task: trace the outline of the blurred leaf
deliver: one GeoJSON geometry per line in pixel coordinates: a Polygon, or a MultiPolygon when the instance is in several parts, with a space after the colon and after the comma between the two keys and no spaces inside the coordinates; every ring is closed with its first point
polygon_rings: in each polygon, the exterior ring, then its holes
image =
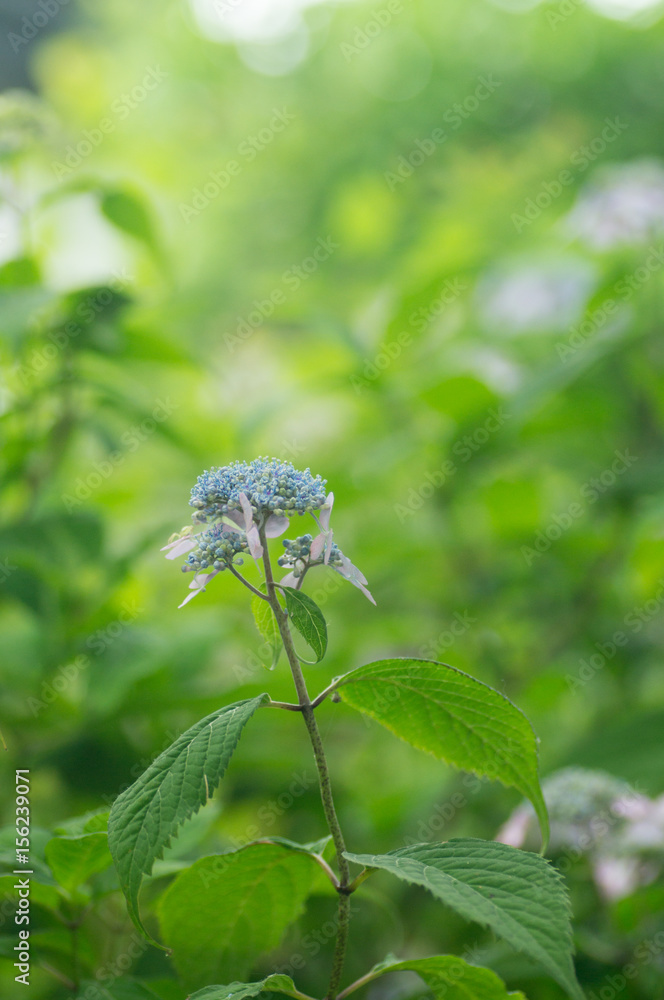
{"type": "Polygon", "coordinates": [[[89,833],[107,832],[109,811],[104,809],[98,809],[62,822],[54,827],[54,833],[70,837],[74,837],[89,833]]]}
{"type": "Polygon", "coordinates": [[[499,781],[507,787],[517,788],[532,802],[538,815],[544,843],[549,839],[548,817],[539,782],[537,739],[525,715],[503,695],[487,685],[448,665],[427,660],[409,659],[390,659],[365,665],[338,679],[335,688],[343,701],[376,720],[408,743],[468,771],[499,781]]]}
{"type": "MultiPolygon", "coordinates": [[[[363,979],[365,984],[387,973],[401,971],[412,971],[421,977],[429,988],[435,1000],[519,1000],[527,1000],[522,992],[508,992],[504,984],[493,971],[469,964],[461,958],[454,955],[441,955],[419,959],[401,960],[389,958],[375,966],[363,979]]],[[[208,1000],[217,1000],[211,996],[208,1000]]]]}
{"type": "Polygon", "coordinates": [[[293,981],[289,976],[278,974],[272,974],[264,979],[253,983],[242,983],[236,982],[221,986],[217,985],[206,987],[191,994],[188,1000],[244,1000],[244,998],[254,997],[263,992],[276,992],[301,999],[304,995],[297,990],[293,981]]]}
{"type": "Polygon", "coordinates": [[[576,1000],[585,1000],[577,981],[572,962],[572,938],[569,900],[560,874],[542,857],[500,843],[475,839],[456,839],[440,844],[421,844],[399,849],[384,855],[346,854],[347,859],[368,868],[387,870],[403,881],[422,886],[465,918],[490,928],[514,948],[535,960],[576,1000]]]}
{"type": "Polygon", "coordinates": [[[41,276],[37,263],[31,258],[23,257],[8,262],[0,267],[0,288],[33,286],[39,283],[41,276]]]}
{"type": "Polygon", "coordinates": [[[587,735],[570,749],[563,764],[599,769],[625,779],[640,791],[653,795],[664,793],[664,771],[661,753],[664,724],[664,710],[631,713],[628,718],[621,716],[603,721],[599,728],[587,735]]]}
{"type": "Polygon", "coordinates": [[[159,995],[143,983],[124,976],[113,980],[111,976],[106,976],[111,982],[100,982],[99,979],[81,981],[80,990],[76,996],[75,1000],[88,1000],[91,996],[98,1000],[160,1000],[159,995]]]}
{"type": "MultiPolygon", "coordinates": [[[[52,885],[42,881],[42,875],[37,877],[33,874],[30,878],[30,899],[32,904],[37,905],[53,913],[60,913],[64,900],[63,894],[51,878],[52,885]]],[[[12,899],[18,902],[18,897],[16,888],[17,876],[12,874],[0,874],[0,894],[4,898],[12,899]]]]}
{"type": "Polygon", "coordinates": [[[109,191],[103,195],[101,201],[101,209],[103,214],[118,228],[142,242],[150,249],[154,251],[156,247],[156,243],[153,224],[150,216],[142,200],[135,195],[125,191],[109,191]]]}
{"type": "Polygon", "coordinates": [[[138,896],[143,876],[151,874],[153,862],[161,856],[182,823],[207,802],[226,770],[245,725],[259,706],[268,700],[267,694],[222,708],[201,720],[184,733],[152,763],[140,778],[117,798],[112,807],[109,818],[108,841],[131,917],[137,928],[150,939],[141,922],[138,907],[138,896]]]}
{"type": "Polygon", "coordinates": [[[276,619],[268,602],[254,595],[251,600],[251,608],[256,626],[260,634],[270,646],[272,650],[272,664],[270,669],[274,669],[278,660],[282,645],[281,637],[276,619]]]}
{"type": "Polygon", "coordinates": [[[197,988],[223,977],[244,977],[255,963],[257,958],[278,946],[286,929],[303,911],[305,902],[319,879],[320,868],[306,853],[297,852],[276,844],[255,844],[231,853],[202,858],[176,878],[159,903],[159,915],[164,940],[173,953],[173,961],[187,988],[197,988]]]}
{"type": "Polygon", "coordinates": [[[46,847],[46,859],[58,883],[69,892],[73,891],[85,883],[91,876],[100,872],[112,864],[106,833],[98,832],[69,837],[55,837],[46,847]]]}

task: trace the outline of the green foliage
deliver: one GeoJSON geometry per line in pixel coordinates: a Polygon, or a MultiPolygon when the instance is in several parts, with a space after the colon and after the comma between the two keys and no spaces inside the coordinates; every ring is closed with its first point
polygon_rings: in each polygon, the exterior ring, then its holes
{"type": "Polygon", "coordinates": [[[401,880],[425,887],[438,899],[468,919],[489,927],[515,949],[534,959],[576,1000],[584,1000],[573,969],[569,900],[561,877],[551,864],[539,856],[499,843],[474,839],[455,839],[443,844],[421,844],[399,849],[384,855],[346,854],[347,859],[370,868],[386,870],[401,880]]]}
{"type": "MultiPolygon", "coordinates": [[[[369,982],[385,974],[400,971],[409,971],[417,973],[425,982],[435,1000],[506,1000],[527,1000],[521,992],[508,992],[503,982],[491,970],[471,965],[459,957],[450,955],[440,955],[421,959],[399,960],[391,957],[378,964],[367,974],[366,981],[369,982]]],[[[212,996],[208,1000],[216,1000],[212,996]]]]}
{"type": "Polygon", "coordinates": [[[280,588],[285,596],[290,621],[314,652],[318,663],[325,655],[328,641],[326,621],[320,609],[312,599],[303,592],[290,587],[280,588]]]}
{"type": "Polygon", "coordinates": [[[147,933],[141,922],[138,907],[138,896],[143,876],[151,873],[154,862],[168,845],[182,823],[207,802],[226,770],[245,725],[259,706],[267,702],[267,694],[223,707],[201,720],[184,733],[150,765],[137,781],[119,796],[114,803],[109,817],[108,842],[132,919],[141,933],[147,933]]]}
{"type": "Polygon", "coordinates": [[[74,1000],[89,1000],[90,996],[94,996],[96,1000],[161,1000],[158,994],[140,981],[123,978],[107,983],[101,983],[96,980],[82,980],[79,994],[74,1000]]]}
{"type": "Polygon", "coordinates": [[[336,689],[344,702],[375,719],[405,741],[459,767],[481,776],[488,776],[520,791],[533,802],[540,822],[544,841],[548,841],[548,817],[539,782],[537,739],[525,715],[504,696],[487,685],[448,665],[425,660],[391,659],[368,664],[344,676],[337,682],[336,689]]]}
{"type": "Polygon", "coordinates": [[[296,851],[280,844],[255,844],[231,853],[203,858],[179,874],[160,902],[159,915],[163,939],[172,952],[173,961],[186,986],[196,988],[219,979],[246,976],[260,956],[277,947],[286,929],[303,911],[305,902],[320,881],[320,869],[306,850],[296,851]]]}
{"type": "Polygon", "coordinates": [[[56,880],[67,892],[72,892],[88,880],[91,876],[104,870],[111,865],[112,859],[109,851],[107,833],[98,832],[68,837],[56,837],[46,845],[45,856],[56,880]]]}
{"type": "MultiPolygon", "coordinates": [[[[138,939],[110,867],[70,893],[56,883],[45,857],[53,836],[85,837],[79,814],[112,802],[192,720],[263,691],[270,655],[247,615],[247,595],[224,573],[187,608],[176,612],[188,580],[158,550],[189,519],[188,492],[200,469],[256,454],[280,455],[325,474],[336,496],[334,539],[367,575],[378,606],[372,609],[329,567],[308,574],[303,587],[325,614],[333,640],[319,669],[320,689],[361,662],[402,656],[448,661],[510,697],[540,735],[543,779],[571,763],[609,771],[654,798],[664,793],[664,687],[661,676],[664,557],[664,353],[659,318],[664,309],[660,206],[664,135],[659,123],[664,22],[655,3],[631,17],[639,4],[447,0],[295,4],[294,34],[265,45],[234,37],[235,17],[197,24],[203,4],[121,3],[70,2],[39,31],[21,4],[8,4],[2,78],[12,89],[0,95],[0,495],[0,725],[9,750],[0,752],[0,812],[13,818],[13,768],[31,768],[33,1000],[155,991],[161,1000],[183,1000],[185,992],[169,960],[138,939]],[[581,200],[599,197],[604,180],[646,168],[655,181],[608,197],[589,239],[570,228],[581,200]],[[165,70],[155,89],[140,89],[147,68],[165,70]],[[293,117],[280,132],[267,129],[275,110],[293,117]],[[605,146],[607,117],[628,127],[605,146]],[[480,78],[496,90],[479,99],[480,78]]],[[[640,948],[664,932],[661,826],[648,820],[648,846],[618,835],[622,820],[580,782],[577,792],[551,804],[551,857],[564,872],[573,903],[581,985],[596,996],[633,961],[638,971],[621,989],[621,1000],[642,1000],[661,991],[659,962],[639,960],[640,948]],[[622,873],[608,893],[598,873],[622,873]]],[[[444,766],[327,700],[315,711],[329,756],[335,800],[350,849],[498,835],[507,799],[500,787],[444,766]]],[[[141,905],[150,913],[182,864],[261,836],[314,840],[324,832],[311,755],[297,714],[270,710],[236,757],[222,796],[186,826],[142,886],[141,905]]],[[[468,954],[533,1000],[550,1000],[557,987],[505,944],[404,882],[374,879],[360,888],[343,987],[388,952],[468,954]]],[[[333,942],[324,942],[297,983],[318,999],[326,993],[333,942]]],[[[299,920],[304,941],[331,917],[330,884],[299,920]]],[[[14,875],[0,875],[0,912],[7,932],[17,900],[14,875]]],[[[0,966],[3,1000],[24,995],[4,943],[0,966]]],[[[269,679],[272,699],[294,700],[284,657],[269,679]]],[[[2,842],[3,873],[15,870],[13,836],[2,842]]],[[[248,559],[243,570],[258,587],[261,577],[248,559]]],[[[314,528],[294,518],[294,534],[314,528]]]]}
{"type": "Polygon", "coordinates": [[[269,603],[254,595],[251,600],[251,608],[258,631],[269,645],[272,652],[272,670],[276,666],[282,646],[282,642],[277,621],[269,603]]]}
{"type": "Polygon", "coordinates": [[[126,191],[117,190],[104,193],[101,200],[101,209],[104,215],[116,226],[144,243],[152,250],[156,250],[156,242],[152,221],[143,201],[134,195],[126,191]]]}
{"type": "Polygon", "coordinates": [[[280,974],[273,974],[263,979],[252,983],[233,982],[227,985],[218,985],[206,987],[192,994],[187,1000],[243,1000],[257,995],[262,992],[276,992],[297,998],[304,996],[296,989],[292,979],[288,976],[280,974]]]}

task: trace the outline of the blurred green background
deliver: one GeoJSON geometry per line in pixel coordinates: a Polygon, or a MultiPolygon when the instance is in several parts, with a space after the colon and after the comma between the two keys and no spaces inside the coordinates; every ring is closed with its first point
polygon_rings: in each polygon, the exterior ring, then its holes
{"type": "MultiPolygon", "coordinates": [[[[245,594],[226,573],[180,612],[188,581],[158,550],[189,519],[188,491],[203,468],[270,454],[324,475],[335,493],[335,539],[368,576],[376,608],[329,570],[306,583],[330,621],[330,652],[323,666],[307,668],[312,692],[351,667],[388,655],[419,655],[449,662],[505,692],[527,713],[541,739],[542,774],[583,767],[554,780],[554,853],[572,884],[579,980],[602,999],[663,997],[664,681],[661,656],[664,600],[664,347],[660,317],[664,300],[663,6],[640,0],[338,2],[213,0],[3,3],[0,114],[0,278],[2,485],[0,588],[3,823],[13,821],[14,768],[30,768],[35,853],[68,818],[104,808],[183,730],[219,705],[267,690],[277,699],[292,696],[285,663],[269,674],[245,594]],[[638,806],[595,823],[627,787],[638,806]]],[[[494,837],[519,803],[517,795],[453,772],[338,704],[324,703],[319,714],[349,849],[360,852],[458,836],[494,837]]],[[[306,733],[297,716],[265,712],[248,728],[222,787],[168,856],[188,860],[270,833],[306,842],[325,832],[306,733]]],[[[109,869],[81,889],[78,971],[73,966],[69,903],[53,899],[46,867],[33,898],[33,997],[54,1000],[77,996],[77,978],[140,977],[161,1000],[186,996],[166,956],[138,947],[109,869]]],[[[404,957],[456,951],[491,967],[532,1000],[561,998],[559,988],[476,927],[464,923],[423,893],[377,876],[357,901],[346,982],[392,951],[404,957]]],[[[321,996],[330,962],[330,897],[319,896],[271,960],[284,967],[301,954],[300,988],[321,996]]],[[[12,967],[13,897],[5,878],[0,908],[3,997],[23,996],[12,967]]],[[[168,866],[142,895],[148,923],[168,882],[168,866]]],[[[411,995],[395,977],[374,986],[372,997],[411,995]]],[[[2,859],[12,865],[10,825],[2,859]]]]}

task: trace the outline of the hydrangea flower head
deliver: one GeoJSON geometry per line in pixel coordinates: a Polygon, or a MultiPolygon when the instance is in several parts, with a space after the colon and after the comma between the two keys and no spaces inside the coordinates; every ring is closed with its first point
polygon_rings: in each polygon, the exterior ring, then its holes
{"type": "Polygon", "coordinates": [[[284,542],[285,552],[279,560],[279,565],[293,569],[279,584],[299,588],[308,569],[317,565],[328,565],[363,592],[375,604],[366,586],[367,580],[335,544],[329,524],[335,495],[326,492],[326,481],[307,470],[298,470],[288,461],[262,457],[249,463],[237,461],[223,467],[206,470],[198,479],[191,492],[190,506],[194,507],[193,524],[172,537],[163,549],[168,560],[187,555],[182,571],[195,573],[185,604],[204,589],[214,576],[227,568],[258,595],[256,589],[239,575],[233,567],[242,563],[242,555],[247,551],[256,562],[266,555],[264,541],[282,535],[289,527],[291,515],[311,514],[320,531],[314,538],[310,533],[284,542]]]}
{"type": "Polygon", "coordinates": [[[238,461],[223,467],[207,470],[200,476],[192,490],[190,504],[206,517],[220,516],[242,509],[242,494],[246,497],[255,514],[263,518],[271,515],[284,516],[309,513],[318,510],[324,505],[326,497],[326,481],[319,476],[313,476],[309,469],[302,471],[295,469],[292,463],[274,458],[259,458],[249,463],[238,461]]]}
{"type": "Polygon", "coordinates": [[[190,538],[195,544],[182,567],[182,572],[212,569],[221,571],[227,568],[235,562],[242,564],[241,553],[248,551],[248,543],[245,535],[234,531],[228,531],[225,525],[217,523],[206,530],[190,538]]]}

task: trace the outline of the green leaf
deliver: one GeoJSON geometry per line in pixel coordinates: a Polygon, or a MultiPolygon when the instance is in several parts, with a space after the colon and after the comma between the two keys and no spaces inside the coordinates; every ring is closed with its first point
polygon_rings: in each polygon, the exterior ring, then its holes
{"type": "MultiPolygon", "coordinates": [[[[54,913],[59,913],[64,899],[63,890],[55,885],[42,882],[40,877],[31,875],[30,898],[31,903],[44,908],[54,913]]],[[[12,874],[1,874],[0,879],[0,898],[6,897],[18,901],[18,891],[16,887],[17,877],[12,874]]]]}
{"type": "Polygon", "coordinates": [[[189,996],[187,1000],[241,1000],[254,997],[263,992],[277,992],[297,998],[302,998],[306,996],[299,992],[290,977],[282,974],[272,974],[262,980],[251,983],[234,982],[227,985],[212,985],[197,991],[189,996]]]}
{"type": "Polygon", "coordinates": [[[107,832],[109,811],[103,808],[91,811],[81,816],[62,821],[54,827],[54,833],[64,836],[72,837],[79,836],[85,833],[107,832]]]}
{"type": "Polygon", "coordinates": [[[141,241],[153,251],[156,247],[156,242],[152,220],[142,201],[134,195],[125,191],[116,190],[104,193],[101,200],[101,211],[111,223],[121,230],[141,241]]]}
{"type": "Polygon", "coordinates": [[[283,587],[289,617],[294,626],[314,652],[318,662],[324,657],[328,643],[326,621],[320,609],[312,599],[300,591],[289,587],[283,587]]]}
{"type": "Polygon", "coordinates": [[[310,854],[322,855],[332,838],[329,834],[324,837],[316,841],[305,844],[301,844],[285,838],[277,836],[266,838],[271,843],[279,844],[293,850],[310,854]]]}
{"type": "Polygon", "coordinates": [[[87,881],[91,876],[105,870],[112,862],[108,847],[107,835],[103,831],[83,835],[55,837],[45,846],[45,857],[57,882],[68,892],[72,892],[87,881]]]}
{"type": "Polygon", "coordinates": [[[159,1000],[159,996],[143,983],[122,976],[103,985],[99,980],[83,980],[80,985],[80,991],[77,995],[76,1000],[88,1000],[92,997],[96,1000],[159,1000]]]}
{"type": "Polygon", "coordinates": [[[259,706],[270,700],[267,694],[236,703],[218,710],[200,721],[184,733],[154,761],[137,781],[119,796],[113,805],[109,819],[108,841],[131,917],[138,929],[151,941],[140,919],[138,897],[143,876],[151,873],[154,861],[161,856],[182,823],[194,814],[208,800],[224,774],[245,725],[259,706]]]}
{"type": "Polygon", "coordinates": [[[585,1000],[576,979],[572,959],[572,943],[568,897],[560,874],[542,857],[500,843],[473,839],[459,839],[440,844],[422,844],[399,849],[384,855],[345,855],[349,860],[370,868],[387,870],[408,883],[420,885],[430,890],[434,896],[468,919],[490,928],[516,949],[536,961],[576,1000],[585,1000]]]}
{"type": "Polygon", "coordinates": [[[272,649],[272,664],[270,669],[274,669],[278,660],[282,645],[279,629],[274,613],[268,602],[254,595],[251,601],[251,608],[258,631],[272,649]]]}
{"type": "Polygon", "coordinates": [[[526,716],[501,693],[457,669],[434,661],[404,658],[378,661],[359,668],[340,678],[336,685],[340,698],[346,703],[373,718],[408,743],[458,767],[517,789],[533,802],[540,824],[544,846],[548,842],[549,828],[547,811],[539,783],[537,738],[526,716]]]}
{"type": "Polygon", "coordinates": [[[310,854],[298,852],[281,845],[257,843],[233,852],[203,858],[178,875],[160,901],[159,914],[163,938],[172,952],[173,963],[188,988],[195,988],[226,978],[245,978],[260,955],[277,947],[286,929],[302,912],[307,898],[324,877],[310,854]]]}
{"type": "MultiPolygon", "coordinates": [[[[522,992],[508,992],[506,986],[493,971],[468,964],[461,958],[450,954],[426,958],[400,961],[394,958],[389,958],[375,966],[363,979],[362,986],[385,974],[398,971],[411,971],[417,973],[428,986],[435,1000],[506,1000],[526,1000],[522,992]]],[[[207,1000],[217,1000],[211,996],[207,1000]]],[[[220,995],[218,1000],[224,999],[220,995]]]]}

